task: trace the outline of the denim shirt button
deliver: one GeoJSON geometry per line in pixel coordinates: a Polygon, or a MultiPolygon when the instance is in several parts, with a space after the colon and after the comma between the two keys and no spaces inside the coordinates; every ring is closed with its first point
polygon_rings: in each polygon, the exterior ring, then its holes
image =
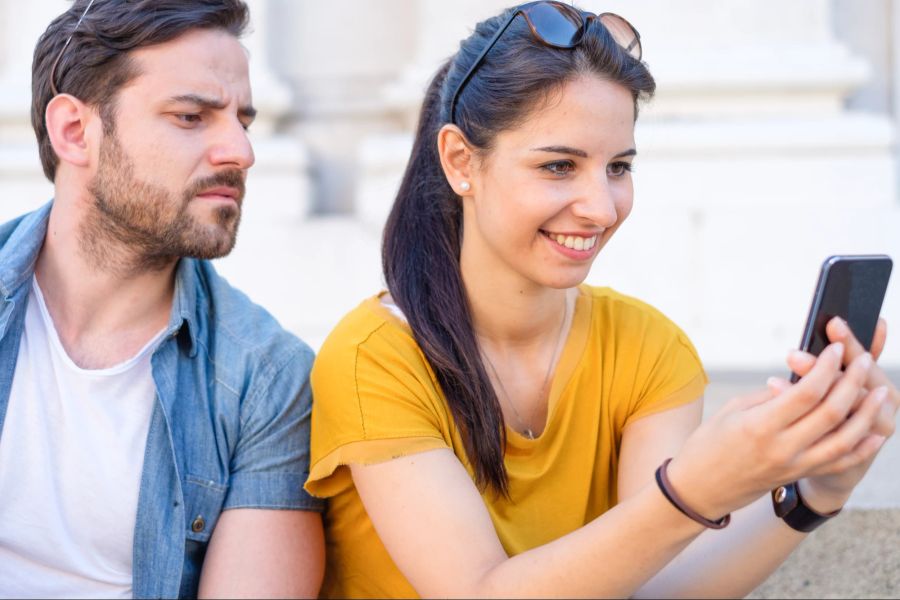
{"type": "Polygon", "coordinates": [[[193,521],[191,525],[192,532],[198,533],[202,532],[205,527],[205,521],[203,517],[198,515],[193,521]]]}

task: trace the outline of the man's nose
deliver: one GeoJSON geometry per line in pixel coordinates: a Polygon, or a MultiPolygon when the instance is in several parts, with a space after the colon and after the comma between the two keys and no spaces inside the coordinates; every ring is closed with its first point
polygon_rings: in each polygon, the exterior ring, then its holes
{"type": "Polygon", "coordinates": [[[255,163],[255,156],[246,130],[241,122],[236,120],[221,124],[221,128],[216,133],[210,151],[210,161],[217,166],[233,166],[242,170],[248,169],[255,163]]]}

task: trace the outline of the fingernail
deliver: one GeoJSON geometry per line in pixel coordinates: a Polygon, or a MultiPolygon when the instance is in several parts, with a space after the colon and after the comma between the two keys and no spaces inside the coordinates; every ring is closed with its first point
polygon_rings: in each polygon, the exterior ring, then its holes
{"type": "Polygon", "coordinates": [[[886,400],[886,397],[882,397],[880,400],[881,403],[878,412],[878,419],[886,423],[892,423],[896,412],[895,408],[891,402],[886,400]]]}
{"type": "Polygon", "coordinates": [[[767,386],[773,393],[778,394],[783,390],[784,386],[781,379],[773,376],[768,378],[766,382],[767,386]]]}
{"type": "Polygon", "coordinates": [[[844,345],[840,342],[836,342],[831,345],[830,349],[833,354],[842,359],[844,352],[844,345]]]}
{"type": "Polygon", "coordinates": [[[880,404],[884,402],[887,397],[888,391],[887,386],[880,386],[873,391],[873,398],[875,402],[880,404]]]}

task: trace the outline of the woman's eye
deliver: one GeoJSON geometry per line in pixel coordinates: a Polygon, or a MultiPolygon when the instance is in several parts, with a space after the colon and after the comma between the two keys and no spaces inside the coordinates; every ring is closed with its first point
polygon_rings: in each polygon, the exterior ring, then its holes
{"type": "Polygon", "coordinates": [[[615,176],[622,176],[632,171],[633,168],[631,163],[622,161],[611,164],[608,169],[610,175],[615,176]]]}
{"type": "Polygon", "coordinates": [[[554,175],[561,176],[569,174],[576,166],[570,161],[559,161],[543,165],[541,168],[549,172],[554,175]]]}

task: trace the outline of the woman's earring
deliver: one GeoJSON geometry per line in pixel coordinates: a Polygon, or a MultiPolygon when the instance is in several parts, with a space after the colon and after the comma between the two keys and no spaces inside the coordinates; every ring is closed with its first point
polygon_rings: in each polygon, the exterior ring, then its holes
{"type": "Polygon", "coordinates": [[[464,192],[468,192],[471,188],[471,187],[470,183],[466,181],[462,181],[460,184],[460,189],[464,192]]]}

